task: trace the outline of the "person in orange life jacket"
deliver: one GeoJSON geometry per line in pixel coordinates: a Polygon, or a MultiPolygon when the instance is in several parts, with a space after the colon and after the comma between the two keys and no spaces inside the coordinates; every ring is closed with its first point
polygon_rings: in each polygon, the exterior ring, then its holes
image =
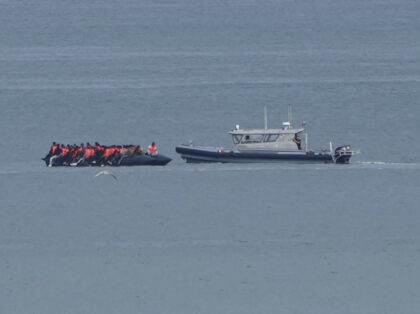
{"type": "Polygon", "coordinates": [[[88,142],[85,148],[82,142],[81,147],[82,149],[80,153],[79,159],[77,162],[77,166],[81,166],[87,164],[85,163],[89,163],[92,156],[94,152],[89,143],[88,142]]]}
{"type": "Polygon", "coordinates": [[[97,142],[95,142],[95,146],[94,148],[95,154],[95,158],[100,158],[102,157],[104,153],[104,148],[105,150],[104,146],[101,145],[97,142]]]}
{"type": "Polygon", "coordinates": [[[68,163],[71,163],[75,161],[79,151],[79,147],[75,144],[74,143],[71,147],[69,154],[68,161],[68,163]]]}
{"type": "Polygon", "coordinates": [[[124,155],[126,151],[126,147],[125,146],[117,145],[119,146],[115,146],[114,154],[112,155],[111,162],[112,165],[117,165],[122,158],[124,157],[123,154],[124,152],[124,155]]]}
{"type": "Polygon", "coordinates": [[[66,146],[64,145],[61,146],[61,151],[60,156],[62,157],[66,157],[70,150],[69,145],[66,146]]]}
{"type": "Polygon", "coordinates": [[[56,151],[56,154],[54,155],[58,155],[63,156],[64,154],[62,153],[68,151],[66,150],[66,146],[63,144],[62,144],[60,145],[59,146],[56,151]]]}
{"type": "Polygon", "coordinates": [[[112,150],[112,154],[109,159],[110,164],[114,164],[120,157],[120,151],[121,147],[119,146],[114,145],[112,150]]]}
{"type": "Polygon", "coordinates": [[[89,162],[93,161],[94,156],[95,152],[93,147],[88,143],[87,143],[86,147],[85,156],[84,156],[88,163],[91,163],[89,162]]]}
{"type": "Polygon", "coordinates": [[[57,149],[59,145],[55,142],[53,142],[49,152],[48,153],[44,158],[41,159],[44,160],[47,166],[48,166],[48,164],[50,160],[50,158],[54,155],[55,155],[57,149]]]}
{"type": "Polygon", "coordinates": [[[85,155],[86,158],[90,158],[93,155],[94,151],[92,148],[92,147],[89,142],[88,142],[86,146],[85,155]]]}
{"type": "Polygon", "coordinates": [[[72,160],[75,161],[79,155],[82,150],[82,147],[78,147],[75,143],[73,146],[72,156],[72,160]]]}
{"type": "Polygon", "coordinates": [[[93,147],[94,151],[94,155],[93,157],[97,164],[101,163],[102,161],[105,148],[97,142],[95,142],[95,146],[93,147]]]}
{"type": "Polygon", "coordinates": [[[157,147],[155,144],[155,142],[151,142],[153,143],[150,146],[149,144],[148,151],[148,152],[150,156],[154,156],[158,154],[157,147]]]}
{"type": "Polygon", "coordinates": [[[104,157],[106,161],[114,152],[114,146],[107,146],[104,151],[104,157]]]}
{"type": "Polygon", "coordinates": [[[112,165],[114,165],[118,164],[119,161],[122,155],[121,154],[122,150],[123,152],[123,147],[121,146],[116,146],[114,152],[113,157],[111,163],[112,161],[112,165]]]}
{"type": "Polygon", "coordinates": [[[65,157],[68,152],[68,149],[63,145],[65,144],[61,144],[61,146],[59,145],[55,151],[55,154],[50,158],[49,165],[47,166],[51,167],[56,164],[60,166],[65,157]]]}
{"type": "Polygon", "coordinates": [[[73,158],[73,153],[76,148],[72,145],[68,144],[70,145],[67,145],[67,149],[69,150],[65,156],[64,157],[63,162],[68,165],[69,164],[70,164],[73,158]]]}
{"type": "Polygon", "coordinates": [[[64,165],[68,165],[71,160],[72,150],[72,148],[69,144],[63,148],[61,155],[61,163],[64,165]]]}
{"type": "Polygon", "coordinates": [[[84,157],[85,153],[85,147],[83,143],[80,143],[82,144],[78,147],[77,152],[78,150],[78,156],[77,154],[76,159],[80,160],[81,159],[84,157]]]}
{"type": "Polygon", "coordinates": [[[117,153],[117,147],[114,145],[111,146],[105,147],[102,164],[103,163],[104,164],[112,165],[113,162],[117,153]]]}

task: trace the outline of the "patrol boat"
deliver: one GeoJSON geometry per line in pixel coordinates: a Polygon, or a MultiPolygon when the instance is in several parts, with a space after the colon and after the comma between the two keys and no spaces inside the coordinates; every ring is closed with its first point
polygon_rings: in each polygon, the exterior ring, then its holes
{"type": "Polygon", "coordinates": [[[342,164],[349,163],[351,156],[355,154],[350,145],[339,146],[334,151],[330,141],[330,148],[318,151],[315,151],[308,148],[308,136],[304,129],[304,122],[301,128],[295,128],[292,126],[291,111],[289,107],[288,121],[282,123],[282,128],[273,129],[267,127],[267,118],[266,109],[264,108],[265,129],[241,129],[239,125],[236,125],[235,129],[229,132],[233,140],[233,145],[231,149],[212,147],[195,146],[192,144],[187,145],[183,144],[176,147],[176,152],[188,163],[210,162],[231,163],[251,163],[292,161],[293,162],[317,162],[342,164]]]}

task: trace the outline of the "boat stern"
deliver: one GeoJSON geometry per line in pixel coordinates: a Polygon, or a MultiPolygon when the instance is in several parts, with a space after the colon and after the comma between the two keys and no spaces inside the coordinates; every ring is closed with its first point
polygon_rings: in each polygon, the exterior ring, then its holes
{"type": "Polygon", "coordinates": [[[337,147],[334,152],[333,158],[335,163],[340,164],[346,164],[350,162],[350,158],[356,153],[351,147],[350,145],[346,145],[338,147],[337,147]]]}

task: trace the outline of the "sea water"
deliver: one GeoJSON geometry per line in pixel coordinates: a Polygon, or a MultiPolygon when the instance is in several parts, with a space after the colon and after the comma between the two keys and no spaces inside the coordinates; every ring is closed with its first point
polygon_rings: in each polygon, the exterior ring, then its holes
{"type": "Polygon", "coordinates": [[[419,2],[380,0],[368,1],[132,1],[41,1],[0,1],[0,295],[0,313],[379,313],[417,313],[420,306],[420,212],[420,148],[417,137],[419,130],[420,69],[419,2]],[[264,127],[263,107],[267,106],[269,127],[279,127],[287,118],[287,106],[293,105],[293,122],[296,127],[306,120],[310,148],[319,149],[348,144],[361,151],[348,165],[316,164],[186,164],[174,151],[176,144],[186,143],[231,147],[228,131],[238,124],[243,128],[264,127]],[[47,168],[41,160],[53,141],[69,144],[98,141],[104,145],[157,143],[159,152],[174,159],[165,167],[111,168],[117,179],[107,176],[94,177],[102,168],[47,168]]]}

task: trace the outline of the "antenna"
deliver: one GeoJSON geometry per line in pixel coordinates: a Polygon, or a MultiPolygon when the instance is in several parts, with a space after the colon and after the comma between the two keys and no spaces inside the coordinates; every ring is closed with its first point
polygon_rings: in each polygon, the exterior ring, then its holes
{"type": "Polygon", "coordinates": [[[289,120],[291,127],[292,125],[292,107],[290,104],[288,107],[288,122],[289,120]]]}
{"type": "Polygon", "coordinates": [[[265,105],[264,107],[264,121],[265,129],[269,128],[268,127],[267,116],[267,109],[265,105]]]}

